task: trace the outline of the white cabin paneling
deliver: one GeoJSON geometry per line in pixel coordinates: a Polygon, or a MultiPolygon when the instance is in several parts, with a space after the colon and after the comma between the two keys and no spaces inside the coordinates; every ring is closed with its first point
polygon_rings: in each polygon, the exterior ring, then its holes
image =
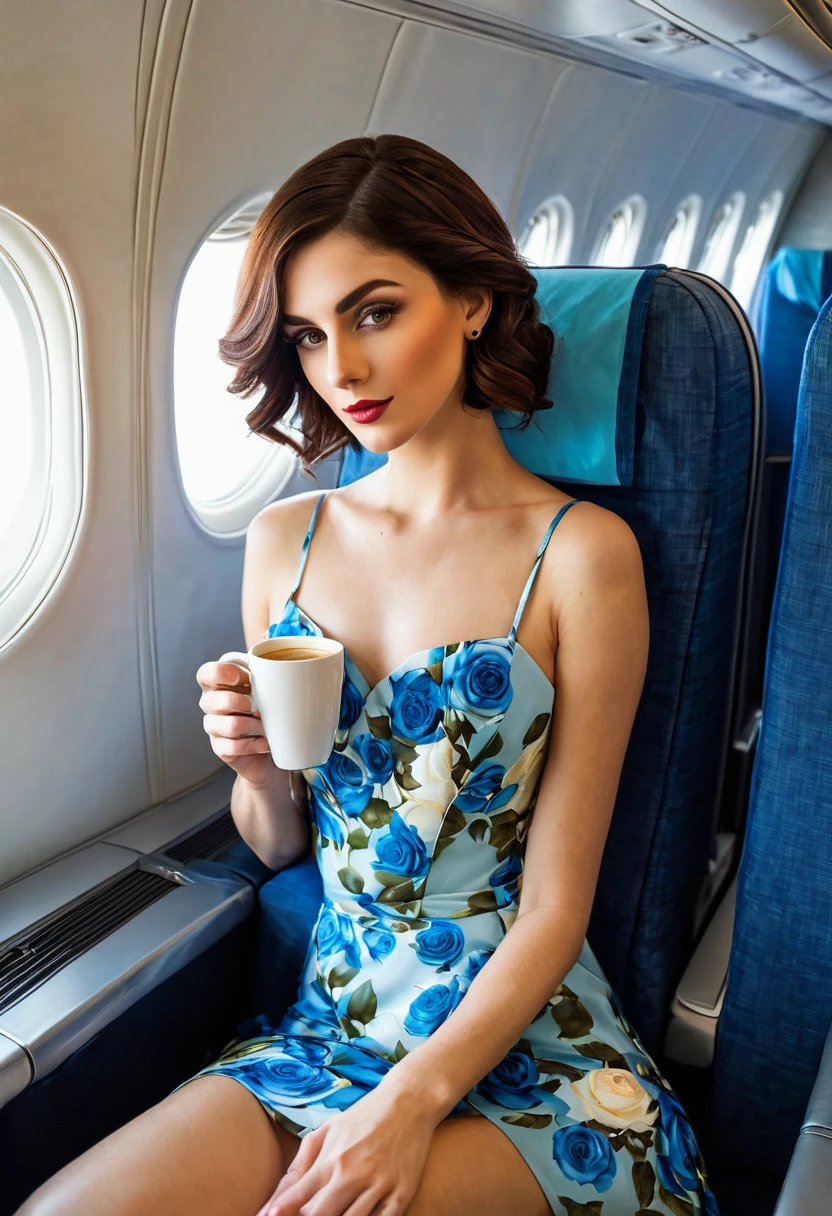
{"type": "Polygon", "coordinates": [[[552,56],[536,55],[472,35],[410,23],[403,26],[391,51],[368,123],[369,132],[396,132],[421,140],[442,151],[474,177],[499,208],[505,213],[530,141],[554,80],[567,66],[552,56]]]}
{"type": "Polygon", "coordinates": [[[4,19],[6,51],[0,82],[0,203],[32,224],[51,243],[67,271],[79,306],[83,392],[90,425],[88,484],[80,531],[68,565],[41,609],[0,653],[2,695],[0,765],[0,883],[100,833],[148,805],[151,796],[145,752],[135,604],[140,591],[136,561],[135,438],[131,405],[133,386],[131,291],[135,194],[135,63],[141,36],[141,9],[133,5],[96,6],[94,35],[73,6],[53,6],[47,22],[39,6],[7,8],[4,19]]]}
{"type": "MultiPolygon", "coordinates": [[[[147,395],[142,404],[150,420],[152,458],[146,485],[151,530],[146,575],[151,584],[157,756],[154,770],[157,801],[206,778],[218,766],[204,733],[195,674],[199,666],[227,650],[244,647],[240,614],[240,590],[244,538],[212,537],[194,518],[180,485],[172,409],[173,331],[177,296],[185,269],[204,238],[236,204],[277,186],[315,151],[364,131],[384,66],[400,22],[384,14],[324,0],[269,0],[239,5],[210,0],[195,7],[176,78],[158,197],[147,209],[152,218],[152,271],[147,297],[147,395]]],[[[297,477],[284,492],[315,489],[314,479],[297,477]]],[[[328,470],[320,469],[319,481],[326,486],[328,470]]]]}
{"type": "MultiPolygon", "coordinates": [[[[191,259],[207,234],[242,202],[279,185],[294,168],[331,143],[356,134],[398,131],[430,142],[468,169],[502,210],[515,234],[545,197],[562,192],[575,212],[574,262],[586,261],[607,212],[631,192],[645,195],[649,214],[638,259],[647,262],[674,205],[693,190],[706,199],[696,256],[712,211],[733,188],[747,191],[750,209],[768,188],[794,189],[823,137],[823,129],[713,97],[574,61],[545,47],[526,49],[486,36],[400,15],[339,0],[151,0],[144,6],[113,0],[107,5],[50,7],[50,16],[20,5],[6,15],[9,46],[0,86],[0,202],[42,231],[66,266],[78,299],[85,397],[90,425],[90,470],[81,536],[62,578],[37,615],[1,653],[0,884],[181,795],[220,769],[203,729],[194,674],[201,663],[242,644],[239,598],[244,537],[213,537],[196,520],[181,489],[175,445],[172,342],[178,291],[191,259]]],[[[284,494],[315,487],[295,474],[284,494]]],[[[333,462],[320,470],[320,486],[332,484],[333,462]]]]}

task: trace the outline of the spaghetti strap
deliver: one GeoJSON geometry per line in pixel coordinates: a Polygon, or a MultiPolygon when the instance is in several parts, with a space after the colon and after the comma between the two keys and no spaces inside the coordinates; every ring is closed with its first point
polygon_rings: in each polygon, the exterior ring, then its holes
{"type": "Polygon", "coordinates": [[[320,509],[328,491],[324,491],[317,501],[313,511],[308,529],[302,547],[294,583],[287,599],[287,603],[292,600],[300,584],[304,570],[312,537],[320,509]]]}
{"type": "Polygon", "coordinates": [[[551,523],[538,549],[535,562],[529,575],[518,606],[509,636],[510,641],[514,641],[526,602],[533,586],[542,558],[552,534],[558,523],[567,510],[581,500],[575,499],[563,505],[551,523]]]}

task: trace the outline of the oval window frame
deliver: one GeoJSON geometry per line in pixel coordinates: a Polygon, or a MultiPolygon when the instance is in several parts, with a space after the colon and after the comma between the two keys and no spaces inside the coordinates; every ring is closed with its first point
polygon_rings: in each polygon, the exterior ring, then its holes
{"type": "MultiPolygon", "coordinates": [[[[247,196],[246,201],[232,205],[207,231],[193,249],[179,281],[173,313],[171,356],[170,413],[177,483],[180,495],[190,514],[202,530],[214,538],[233,539],[245,534],[252,519],[264,506],[276,499],[300,467],[300,459],[292,449],[263,440],[264,451],[241,481],[229,491],[209,500],[190,495],[183,475],[176,396],[176,335],[184,284],[194,261],[207,242],[248,239],[261,212],[274,195],[272,191],[247,196]]],[[[255,398],[247,402],[249,410],[255,407],[255,398]]],[[[233,371],[229,367],[229,380],[233,371]]]]}
{"type": "Polygon", "coordinates": [[[0,593],[0,651],[16,643],[39,614],[67,568],[79,534],[86,504],[89,461],[89,421],[81,375],[82,359],[78,304],[66,269],[48,240],[22,217],[0,205],[0,260],[4,261],[2,283],[21,293],[13,306],[19,319],[22,300],[30,317],[29,335],[24,335],[31,377],[36,436],[40,432],[40,468],[35,471],[40,487],[40,503],[34,507],[38,517],[29,530],[32,534],[11,576],[5,577],[0,593]]]}
{"type": "Polygon", "coordinates": [[[602,266],[612,268],[619,267],[630,268],[634,263],[645,227],[648,209],[646,199],[640,194],[634,193],[617,204],[609,213],[594,243],[590,263],[594,266],[602,266]],[[624,251],[621,258],[611,263],[599,260],[611,239],[613,225],[618,214],[622,214],[626,225],[624,240],[624,251]]]}
{"type": "Polygon", "coordinates": [[[571,255],[574,236],[574,210],[566,197],[561,194],[554,194],[545,199],[527,221],[516,243],[519,252],[531,265],[539,267],[549,266],[568,265],[571,255]],[[524,246],[524,240],[528,240],[537,223],[546,223],[547,231],[544,239],[547,245],[546,261],[536,261],[530,258],[524,246]],[[551,243],[549,231],[553,216],[557,223],[557,234],[555,240],[551,243]],[[554,245],[550,253],[547,249],[550,243],[554,245]]]}
{"type": "Polygon", "coordinates": [[[730,263],[746,204],[746,196],[744,191],[738,190],[732,192],[713,212],[697,267],[698,272],[712,278],[726,286],[725,279],[730,263]],[[727,208],[731,208],[724,217],[719,215],[727,208]],[[722,237],[717,246],[716,240],[717,236],[722,237]],[[720,223],[724,227],[720,231],[720,223]],[[710,248],[711,242],[715,248],[710,248]]]}
{"type": "Polygon", "coordinates": [[[661,264],[682,269],[689,269],[703,208],[703,197],[697,193],[691,193],[680,200],[667,223],[663,235],[658,244],[654,261],[661,264]],[[667,245],[672,235],[674,223],[683,214],[685,227],[680,243],[678,255],[672,259],[667,256],[667,245]]]}
{"type": "Polygon", "coordinates": [[[759,201],[755,220],[748,225],[739,248],[733,260],[729,290],[746,312],[751,305],[757,284],[766,261],[782,211],[785,196],[783,189],[772,189],[759,201]],[[752,268],[743,284],[740,277],[746,272],[741,260],[749,257],[752,268]],[[764,217],[764,208],[771,206],[772,218],[764,217]],[[751,257],[752,249],[755,254],[752,262],[751,257]]]}

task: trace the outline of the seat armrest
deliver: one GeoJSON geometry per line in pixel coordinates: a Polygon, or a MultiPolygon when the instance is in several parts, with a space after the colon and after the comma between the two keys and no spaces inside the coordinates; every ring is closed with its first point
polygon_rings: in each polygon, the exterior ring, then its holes
{"type": "Polygon", "coordinates": [[[816,1080],[809,1101],[802,1129],[824,1131],[832,1137],[832,1027],[830,1027],[816,1080]]]}
{"type": "Polygon", "coordinates": [[[677,988],[671,1007],[671,1017],[665,1040],[665,1053],[668,1058],[682,1064],[703,1068],[709,1067],[713,1060],[716,1030],[724,999],[733,930],[737,882],[734,878],[701,939],[677,988]]]}
{"type": "Polygon", "coordinates": [[[809,1102],[804,1120],[776,1208],[774,1216],[827,1216],[829,1209],[829,1198],[832,1193],[832,1029],[830,1029],[817,1077],[809,1102]]]}

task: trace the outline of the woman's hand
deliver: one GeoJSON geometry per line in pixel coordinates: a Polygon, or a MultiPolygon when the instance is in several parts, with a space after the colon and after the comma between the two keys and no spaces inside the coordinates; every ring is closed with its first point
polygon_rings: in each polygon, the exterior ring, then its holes
{"type": "Polygon", "coordinates": [[[260,789],[275,781],[276,770],[264,732],[259,712],[252,710],[250,675],[244,667],[232,662],[207,662],[197,670],[196,679],[203,691],[198,704],[205,714],[203,725],[210,738],[212,750],[248,783],[260,789]]]}
{"type": "Polygon", "coordinates": [[[269,1201],[259,1211],[256,1216],[402,1216],[414,1198],[421,1181],[437,1119],[419,1105],[415,1095],[385,1092],[383,1082],[346,1110],[334,1114],[327,1123],[304,1136],[294,1162],[269,1201]]]}

